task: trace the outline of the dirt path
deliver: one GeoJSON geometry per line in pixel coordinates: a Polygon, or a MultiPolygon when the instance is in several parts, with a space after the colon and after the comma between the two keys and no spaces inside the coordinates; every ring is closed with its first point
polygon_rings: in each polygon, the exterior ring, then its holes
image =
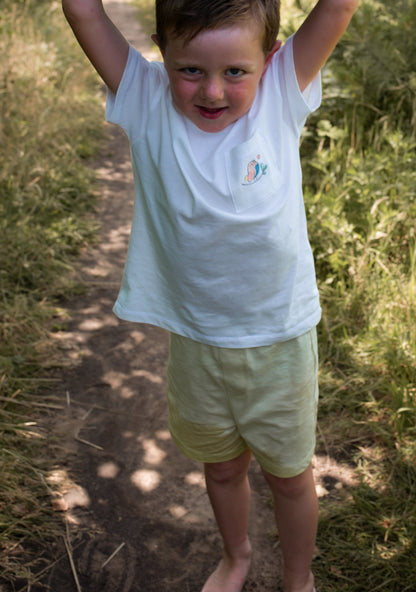
{"type": "MultiPolygon", "coordinates": [[[[64,350],[68,367],[63,373],[60,395],[65,410],[53,416],[53,431],[61,437],[55,448],[57,465],[49,484],[56,493],[55,505],[67,522],[67,547],[60,545],[51,550],[57,562],[47,572],[42,584],[31,587],[34,592],[47,589],[54,592],[198,592],[220,556],[220,542],[209,506],[200,465],[185,458],[174,446],[167,429],[165,393],[165,375],[168,347],[168,333],[155,327],[119,322],[111,311],[118,289],[126,252],[132,211],[133,185],[127,141],[118,129],[109,126],[107,143],[96,166],[101,190],[101,209],[99,214],[103,229],[100,243],[81,258],[80,273],[87,286],[86,294],[70,304],[68,330],[57,334],[57,347],[64,350]]],[[[257,465],[253,462],[250,473],[253,490],[252,515],[250,529],[254,552],[253,569],[244,591],[277,592],[279,578],[279,561],[276,541],[271,537],[274,527],[269,494],[257,465]]],[[[131,42],[140,49],[147,49],[147,40],[136,21],[134,9],[125,3],[113,1],[105,2],[108,11],[131,42]]]]}

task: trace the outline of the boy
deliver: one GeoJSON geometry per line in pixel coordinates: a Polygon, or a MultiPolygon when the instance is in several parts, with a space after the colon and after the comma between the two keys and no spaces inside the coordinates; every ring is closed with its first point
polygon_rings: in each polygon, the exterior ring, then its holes
{"type": "Polygon", "coordinates": [[[348,24],[359,0],[319,0],[299,31],[279,48],[279,0],[156,0],[157,33],[152,38],[161,50],[164,64],[148,63],[130,46],[106,15],[100,0],[63,0],[64,12],[80,44],[109,89],[106,118],[124,128],[130,140],[136,189],[135,213],[122,287],[114,311],[123,319],[156,324],[172,332],[168,377],[169,426],[176,444],[192,458],[204,463],[207,489],[223,542],[223,558],[203,587],[203,592],[241,592],[249,570],[251,550],[247,533],[250,492],[247,475],[252,452],[257,458],[272,492],[283,557],[283,584],[285,592],[311,592],[315,589],[311,566],[316,534],[318,509],[311,467],[315,438],[317,391],[316,325],[321,315],[312,256],[307,234],[301,187],[298,141],[305,118],[320,104],[320,70],[348,24]]]}

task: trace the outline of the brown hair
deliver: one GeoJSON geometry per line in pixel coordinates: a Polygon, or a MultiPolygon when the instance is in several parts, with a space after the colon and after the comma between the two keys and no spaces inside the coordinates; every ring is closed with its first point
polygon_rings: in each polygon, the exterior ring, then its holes
{"type": "Polygon", "coordinates": [[[156,0],[156,24],[159,47],[164,51],[167,43],[168,35],[184,38],[184,44],[188,43],[203,30],[217,29],[252,19],[258,22],[264,32],[263,37],[263,52],[268,53],[271,49],[278,34],[280,23],[280,0],[156,0]]]}

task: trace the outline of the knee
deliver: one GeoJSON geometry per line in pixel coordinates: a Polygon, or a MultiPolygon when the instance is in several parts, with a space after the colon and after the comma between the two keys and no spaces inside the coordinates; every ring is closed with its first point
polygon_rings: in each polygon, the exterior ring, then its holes
{"type": "Polygon", "coordinates": [[[204,467],[206,478],[216,483],[221,484],[236,482],[241,480],[246,477],[251,458],[251,453],[247,451],[233,460],[215,463],[205,463],[204,467]]]}
{"type": "Polygon", "coordinates": [[[265,471],[263,473],[269,485],[274,496],[276,495],[294,500],[298,499],[314,488],[313,478],[311,469],[308,469],[301,474],[294,477],[285,478],[281,478],[270,474],[265,471]]]}

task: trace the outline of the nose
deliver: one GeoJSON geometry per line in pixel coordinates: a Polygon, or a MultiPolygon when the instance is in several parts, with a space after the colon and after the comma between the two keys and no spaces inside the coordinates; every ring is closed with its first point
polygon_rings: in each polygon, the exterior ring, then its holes
{"type": "Polygon", "coordinates": [[[220,77],[209,77],[204,80],[201,91],[204,99],[213,102],[221,100],[224,98],[224,92],[223,83],[220,77]]]}

